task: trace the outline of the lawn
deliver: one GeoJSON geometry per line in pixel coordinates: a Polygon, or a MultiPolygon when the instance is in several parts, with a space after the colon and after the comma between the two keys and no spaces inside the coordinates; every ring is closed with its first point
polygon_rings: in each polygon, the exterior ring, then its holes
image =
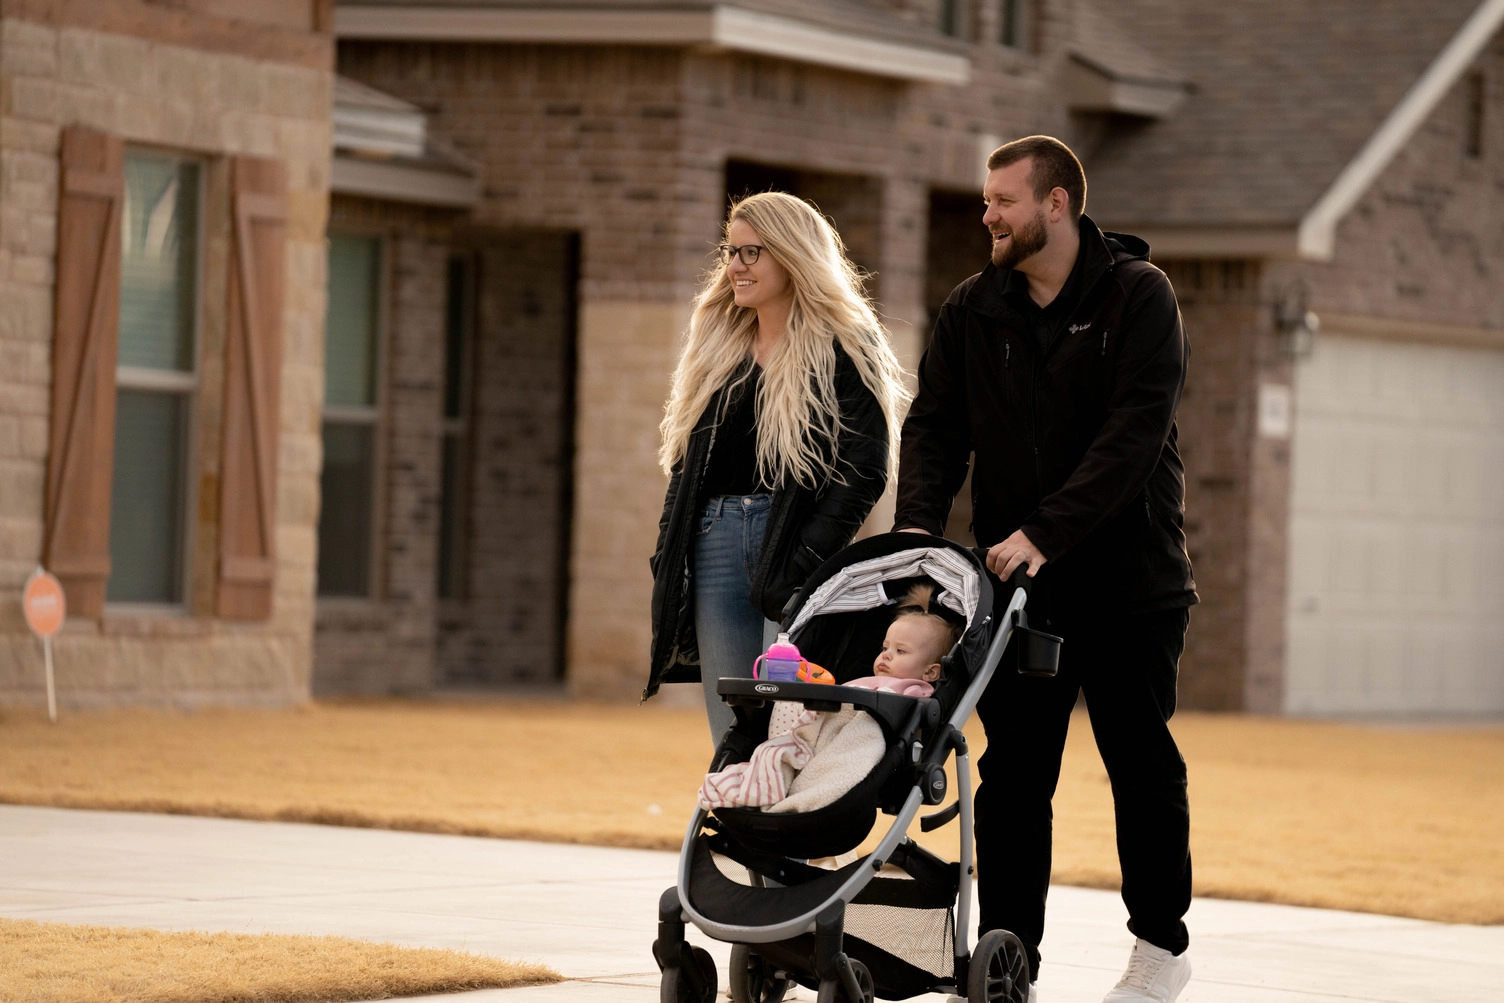
{"type": "Polygon", "coordinates": [[[337,937],[176,932],[0,919],[0,1000],[47,1003],[306,1003],[379,999],[396,996],[560,982],[560,975],[544,967],[448,950],[401,947],[337,937]]]}
{"type": "MultiPolygon", "coordinates": [[[[65,714],[55,727],[36,711],[0,712],[0,802],[268,819],[676,850],[710,751],[702,711],[519,699],[477,702],[401,701],[319,703],[282,711],[214,710],[189,713],[132,710],[65,714]]],[[[1172,724],[1190,768],[1195,893],[1202,895],[1376,912],[1453,922],[1504,924],[1504,727],[1391,727],[1183,712],[1172,724]]],[[[1073,723],[1056,803],[1054,879],[1063,883],[1115,889],[1118,883],[1109,788],[1083,715],[1073,723]]],[[[941,853],[956,853],[956,825],[918,838],[941,853]]],[[[968,729],[974,759],[985,745],[976,722],[968,729]]]]}

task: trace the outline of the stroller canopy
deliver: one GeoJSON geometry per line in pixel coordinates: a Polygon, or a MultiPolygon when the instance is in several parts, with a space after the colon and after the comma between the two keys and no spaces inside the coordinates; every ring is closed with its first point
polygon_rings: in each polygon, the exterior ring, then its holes
{"type": "Polygon", "coordinates": [[[891,607],[903,596],[893,584],[927,577],[940,588],[936,601],[965,619],[966,628],[949,658],[947,676],[935,693],[946,705],[970,677],[972,667],[980,665],[994,629],[992,579],[978,555],[955,541],[914,533],[890,533],[859,540],[820,566],[810,577],[786,620],[789,632],[810,657],[835,673],[840,682],[868,673],[891,618],[891,607]]]}
{"type": "Polygon", "coordinates": [[[926,545],[915,549],[901,550],[860,561],[842,567],[823,582],[801,606],[789,630],[796,633],[812,617],[821,614],[864,610],[896,602],[901,597],[889,595],[883,586],[885,582],[922,576],[932,579],[941,589],[935,600],[962,616],[968,625],[972,623],[979,605],[981,576],[977,572],[975,558],[967,552],[940,546],[926,545]]]}

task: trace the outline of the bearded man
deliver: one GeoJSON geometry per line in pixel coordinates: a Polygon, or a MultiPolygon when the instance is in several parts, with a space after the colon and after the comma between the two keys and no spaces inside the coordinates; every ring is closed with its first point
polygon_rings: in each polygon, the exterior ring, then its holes
{"type": "Polygon", "coordinates": [[[1190,977],[1184,916],[1191,898],[1186,767],[1167,725],[1175,706],[1176,677],[1191,605],[1198,602],[1183,534],[1184,471],[1176,446],[1176,419],[1189,353],[1174,292],[1139,238],[1101,231],[1084,212],[1087,180],[1070,148],[1052,137],[1032,136],[1002,146],[988,157],[983,223],[993,236],[990,264],[954,289],[940,312],[919,370],[918,392],[903,428],[895,529],[941,534],[972,455],[973,529],[991,570],[1004,580],[1022,563],[1034,580],[1028,610],[1031,624],[1065,638],[1056,678],[995,675],[978,708],[988,738],[975,805],[981,930],[1010,929],[1023,940],[1036,980],[1051,862],[1052,801],[1073,706],[1081,694],[1112,787],[1123,894],[1135,940],[1127,972],[1105,1001],[1174,1000],[1190,977]]]}

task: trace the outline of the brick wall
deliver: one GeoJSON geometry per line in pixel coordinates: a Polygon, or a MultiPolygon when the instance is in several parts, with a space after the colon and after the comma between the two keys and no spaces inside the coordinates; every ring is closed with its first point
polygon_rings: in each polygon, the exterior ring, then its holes
{"type": "MultiPolygon", "coordinates": [[[[330,46],[324,37],[246,26],[203,16],[216,40],[213,52],[151,39],[152,18],[130,22],[130,36],[71,26],[60,13],[56,24],[0,18],[0,302],[0,535],[0,702],[40,703],[43,699],[40,650],[25,629],[16,596],[40,558],[51,383],[52,309],[60,130],[73,123],[106,130],[128,141],[204,155],[206,166],[200,381],[194,417],[196,511],[187,614],[71,619],[56,644],[58,694],[64,705],[131,703],[283,703],[308,696],[319,456],[318,440],[325,268],[323,242],[329,171],[330,46]],[[212,618],[217,539],[215,534],[229,209],[225,156],[237,153],[279,158],[288,168],[289,188],[274,607],[267,623],[229,623],[212,618]],[[285,42],[290,54],[286,63],[267,57],[285,42]],[[258,49],[260,58],[236,54],[237,47],[258,49]]],[[[172,25],[198,24],[199,14],[173,14],[172,25]]]]}
{"type": "Polygon", "coordinates": [[[426,690],[435,680],[436,569],[439,519],[446,271],[457,213],[339,196],[331,203],[330,230],[380,236],[386,260],[379,359],[382,377],[377,474],[375,593],[371,599],[319,599],[314,647],[314,693],[369,693],[426,690]]]}
{"type": "MultiPolygon", "coordinates": [[[[577,243],[571,234],[514,232],[477,237],[480,296],[473,349],[472,402],[469,420],[469,470],[464,529],[465,574],[462,595],[442,603],[438,660],[442,680],[450,684],[551,683],[561,678],[572,502],[577,243]]],[[[585,554],[581,574],[592,575],[593,559],[585,554]]]]}
{"type": "MultiPolygon", "coordinates": [[[[1262,611],[1270,575],[1283,579],[1283,522],[1269,526],[1253,502],[1273,473],[1265,468],[1287,469],[1288,453],[1271,455],[1273,447],[1256,442],[1255,415],[1260,365],[1279,365],[1270,321],[1261,306],[1261,268],[1253,261],[1160,261],[1175,287],[1191,348],[1190,368],[1178,418],[1179,446],[1186,469],[1186,540],[1202,602],[1193,611],[1181,668],[1180,699],[1187,708],[1230,710],[1244,706],[1251,643],[1268,644],[1268,636],[1250,637],[1252,603],[1262,611]]],[[[1274,638],[1283,638],[1280,624],[1274,638]]]]}
{"type": "MultiPolygon", "coordinates": [[[[964,89],[917,85],[760,57],[645,47],[340,43],[340,72],[425,107],[432,133],[479,165],[485,191],[474,221],[482,229],[571,231],[580,234],[577,406],[568,667],[573,692],[614,697],[634,695],[642,683],[649,634],[647,561],[666,484],[655,463],[658,423],[688,305],[724,216],[728,161],[746,161],[787,174],[836,221],[858,262],[875,274],[873,286],[900,357],[909,368],[916,366],[925,329],[926,223],[931,188],[975,191],[991,137],[1012,138],[1056,122],[1043,108],[1044,78],[1061,26],[1042,22],[1043,54],[1005,52],[989,42],[976,47],[977,83],[964,89]]],[[[494,568],[495,579],[480,591],[516,596],[515,608],[487,613],[495,627],[488,641],[475,628],[474,615],[447,609],[442,616],[440,661],[450,679],[515,678],[494,652],[521,651],[533,667],[547,659],[517,633],[543,610],[534,601],[547,587],[509,569],[502,555],[522,544],[515,540],[488,558],[475,548],[471,565],[494,568]]],[[[885,529],[891,520],[891,496],[876,511],[868,529],[885,529]]],[[[486,408],[491,378],[483,376],[476,403],[486,408]]],[[[487,476],[485,456],[476,457],[477,491],[487,476]]],[[[511,445],[526,453],[542,441],[511,445]]]]}

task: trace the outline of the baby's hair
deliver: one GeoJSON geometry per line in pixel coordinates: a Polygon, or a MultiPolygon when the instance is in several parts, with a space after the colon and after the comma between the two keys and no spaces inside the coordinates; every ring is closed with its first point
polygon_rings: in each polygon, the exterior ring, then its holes
{"type": "Polygon", "coordinates": [[[922,617],[940,626],[943,631],[944,644],[942,654],[949,653],[959,640],[962,632],[960,627],[948,618],[930,610],[937,607],[935,598],[939,590],[935,584],[927,582],[919,582],[910,586],[898,604],[895,618],[910,616],[922,617]]]}

